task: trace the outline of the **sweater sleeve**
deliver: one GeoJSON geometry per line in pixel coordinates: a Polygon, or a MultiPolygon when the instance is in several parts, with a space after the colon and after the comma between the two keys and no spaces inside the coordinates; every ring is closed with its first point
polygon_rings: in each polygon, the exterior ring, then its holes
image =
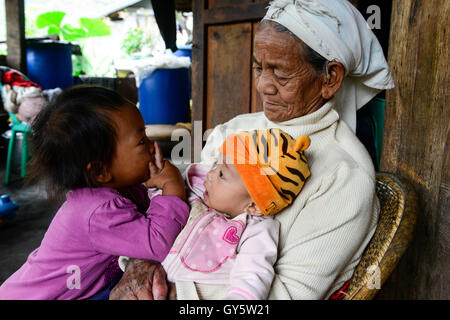
{"type": "Polygon", "coordinates": [[[284,242],[280,245],[282,249],[279,254],[279,259],[275,266],[276,275],[272,287],[269,299],[324,299],[330,294],[337,279],[344,273],[349,279],[375,229],[378,216],[378,203],[374,192],[375,182],[371,177],[358,168],[354,168],[344,165],[336,169],[334,173],[324,179],[319,188],[309,199],[302,210],[297,215],[292,223],[284,242]]]}
{"type": "Polygon", "coordinates": [[[122,255],[142,259],[149,259],[160,262],[165,258],[177,236],[186,223],[189,213],[189,209],[186,203],[176,196],[167,195],[169,196],[155,196],[152,200],[148,208],[145,216],[138,211],[135,203],[128,199],[123,197],[117,197],[104,203],[92,212],[89,222],[89,235],[90,241],[94,249],[100,252],[118,256],[122,255]]]}
{"type": "Polygon", "coordinates": [[[271,217],[267,217],[255,223],[251,225],[247,225],[242,238],[233,268],[230,275],[230,285],[226,299],[231,300],[262,300],[267,298],[274,276],[274,271],[273,266],[277,258],[277,250],[279,231],[279,223],[271,217]]]}

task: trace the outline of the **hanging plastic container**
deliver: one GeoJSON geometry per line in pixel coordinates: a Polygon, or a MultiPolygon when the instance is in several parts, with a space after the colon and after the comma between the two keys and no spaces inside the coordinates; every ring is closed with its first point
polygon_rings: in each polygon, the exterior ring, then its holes
{"type": "Polygon", "coordinates": [[[163,69],[157,69],[148,76],[142,80],[138,90],[139,100],[139,108],[146,124],[175,124],[178,122],[186,122],[190,121],[189,116],[189,100],[190,92],[189,69],[185,68],[163,69]]]}
{"type": "Polygon", "coordinates": [[[27,74],[31,81],[35,82],[43,87],[44,90],[48,89],[59,88],[63,89],[73,85],[72,64],[72,53],[71,44],[66,42],[58,42],[46,40],[42,41],[27,41],[27,74]]]}
{"type": "Polygon", "coordinates": [[[180,57],[185,56],[189,57],[192,62],[192,46],[190,45],[184,45],[186,46],[182,46],[178,47],[178,50],[174,52],[174,56],[175,55],[180,57]]]}

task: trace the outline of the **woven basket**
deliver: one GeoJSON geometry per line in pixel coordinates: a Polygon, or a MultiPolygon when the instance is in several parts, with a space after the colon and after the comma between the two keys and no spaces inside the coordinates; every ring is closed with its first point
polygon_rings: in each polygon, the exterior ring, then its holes
{"type": "Polygon", "coordinates": [[[411,185],[403,180],[401,181],[393,175],[385,173],[377,173],[376,190],[377,195],[380,201],[381,209],[377,228],[363,255],[353,275],[344,299],[347,300],[368,300],[373,299],[397,265],[401,257],[408,246],[413,236],[414,227],[416,223],[418,207],[417,196],[411,185]]]}

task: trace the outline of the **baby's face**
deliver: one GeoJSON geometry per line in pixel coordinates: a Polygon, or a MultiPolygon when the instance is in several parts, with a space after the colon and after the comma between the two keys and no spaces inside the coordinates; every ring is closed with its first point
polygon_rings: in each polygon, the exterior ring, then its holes
{"type": "Polygon", "coordinates": [[[245,211],[248,205],[252,203],[252,200],[237,170],[233,164],[227,164],[219,160],[219,164],[216,163],[213,167],[207,174],[207,178],[204,183],[206,190],[204,194],[204,201],[207,206],[221,212],[229,214],[233,218],[245,211]]]}

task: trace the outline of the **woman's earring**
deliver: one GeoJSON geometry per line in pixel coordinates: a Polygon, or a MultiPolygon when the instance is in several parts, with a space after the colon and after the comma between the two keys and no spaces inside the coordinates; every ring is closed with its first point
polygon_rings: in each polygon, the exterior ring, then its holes
{"type": "Polygon", "coordinates": [[[326,72],[327,84],[329,84],[331,79],[331,77],[328,70],[328,64],[327,62],[326,72]]]}
{"type": "Polygon", "coordinates": [[[331,77],[328,70],[328,63],[330,62],[328,62],[323,66],[325,67],[326,77],[327,81],[326,84],[329,84],[331,79],[331,77]]]}

